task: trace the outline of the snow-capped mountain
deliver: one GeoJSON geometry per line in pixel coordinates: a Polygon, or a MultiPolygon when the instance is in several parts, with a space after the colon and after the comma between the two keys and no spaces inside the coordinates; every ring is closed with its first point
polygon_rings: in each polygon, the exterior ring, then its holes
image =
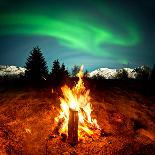
{"type": "MultiPolygon", "coordinates": [[[[115,69],[103,68],[101,68],[97,69],[93,71],[88,74],[89,77],[98,76],[98,75],[104,77],[106,79],[115,79],[117,73],[122,71],[123,69],[127,71],[129,79],[130,78],[134,78],[132,79],[136,78],[137,72],[136,70],[140,69],[145,70],[145,66],[141,66],[134,69],[130,68],[115,69]]],[[[1,78],[3,76],[15,76],[24,75],[26,70],[26,68],[14,66],[2,65],[0,65],[0,74],[1,78]]]]}
{"type": "Polygon", "coordinates": [[[4,65],[0,65],[0,76],[15,76],[24,75],[25,73],[25,71],[26,69],[22,67],[12,66],[4,65]]]}
{"type": "Polygon", "coordinates": [[[113,79],[115,76],[117,72],[116,69],[102,68],[98,68],[100,69],[97,69],[89,73],[89,75],[90,77],[97,76],[97,75],[102,76],[107,79],[113,79]]]}
{"type": "Polygon", "coordinates": [[[89,73],[89,77],[99,76],[97,75],[104,77],[106,79],[115,79],[116,78],[116,74],[120,71],[124,70],[123,69],[127,71],[129,79],[130,78],[135,78],[137,73],[136,73],[135,69],[128,68],[118,69],[114,69],[104,68],[101,68],[97,69],[89,73]]]}

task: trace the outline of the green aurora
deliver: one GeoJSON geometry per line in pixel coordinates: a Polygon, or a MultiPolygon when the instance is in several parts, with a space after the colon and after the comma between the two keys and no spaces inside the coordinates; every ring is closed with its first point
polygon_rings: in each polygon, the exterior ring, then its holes
{"type": "MultiPolygon", "coordinates": [[[[139,10],[138,6],[141,5],[137,2],[131,2],[127,0],[127,3],[122,0],[118,2],[111,0],[85,0],[81,1],[63,0],[58,1],[52,0],[41,1],[41,0],[28,1],[8,0],[4,1],[0,1],[0,37],[3,44],[0,49],[1,50],[5,49],[8,53],[14,50],[18,49],[17,53],[20,53],[22,46],[26,48],[23,53],[30,49],[34,46],[39,45],[41,49],[43,48],[47,60],[59,58],[60,59],[65,59],[65,63],[71,65],[84,63],[86,62],[87,66],[95,64],[95,67],[105,65],[112,66],[115,64],[118,66],[131,64],[136,65],[145,63],[150,65],[153,64],[153,58],[154,56],[153,51],[154,47],[152,43],[154,39],[153,38],[152,29],[149,24],[153,20],[147,16],[145,18],[146,13],[144,9],[139,10]],[[9,49],[8,42],[13,48],[9,49]],[[27,44],[22,45],[25,40],[27,44]],[[43,44],[41,41],[43,38],[43,44]]],[[[6,57],[7,61],[9,61],[5,52],[0,57],[6,57]]],[[[24,60],[24,56],[22,56],[22,61],[24,60]]]]}
{"type": "MultiPolygon", "coordinates": [[[[140,41],[139,34],[137,30],[134,26],[134,24],[132,25],[126,25],[125,31],[126,31],[125,37],[122,36],[117,33],[109,28],[98,23],[94,23],[89,21],[88,22],[82,18],[75,21],[73,15],[71,17],[67,16],[69,18],[63,17],[56,18],[47,16],[30,14],[24,13],[20,13],[22,14],[10,14],[0,15],[1,22],[2,21],[3,21],[0,25],[2,27],[4,27],[0,29],[0,35],[23,35],[34,36],[32,35],[41,36],[48,36],[56,38],[60,44],[60,45],[73,49],[79,50],[92,55],[97,56],[113,57],[117,57],[117,55],[113,55],[110,51],[107,51],[102,48],[102,45],[108,44],[110,45],[129,46],[133,46],[139,43],[140,41]]],[[[121,60],[124,58],[119,56],[121,60]]]]}

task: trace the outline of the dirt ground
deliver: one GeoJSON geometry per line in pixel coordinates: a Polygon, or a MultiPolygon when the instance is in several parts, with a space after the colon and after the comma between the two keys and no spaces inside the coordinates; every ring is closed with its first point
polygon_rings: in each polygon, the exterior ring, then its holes
{"type": "Polygon", "coordinates": [[[70,146],[67,142],[62,141],[62,136],[52,137],[52,133],[54,126],[54,117],[58,115],[59,102],[57,93],[52,93],[52,89],[32,90],[34,89],[12,90],[1,90],[0,93],[0,154],[4,155],[8,154],[19,155],[17,154],[30,155],[47,155],[45,154],[54,155],[99,155],[146,155],[154,155],[155,153],[155,96],[147,97],[137,92],[124,90],[117,87],[110,88],[112,89],[91,91],[91,101],[93,109],[92,116],[96,118],[100,127],[102,128],[103,134],[97,138],[86,137],[85,141],[81,141],[74,147],[70,146]]]}

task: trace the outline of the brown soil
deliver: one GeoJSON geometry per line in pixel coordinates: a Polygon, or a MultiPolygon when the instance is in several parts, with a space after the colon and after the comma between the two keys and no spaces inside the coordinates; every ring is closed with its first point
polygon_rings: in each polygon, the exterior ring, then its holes
{"type": "Polygon", "coordinates": [[[74,147],[70,146],[67,142],[62,141],[62,137],[58,136],[54,138],[52,136],[52,132],[54,128],[54,117],[58,114],[59,106],[59,102],[57,98],[57,93],[52,94],[51,89],[46,89],[39,91],[35,91],[31,89],[11,91],[1,91],[0,100],[0,154],[6,155],[8,154],[40,155],[49,154],[54,155],[62,154],[67,155],[95,155],[99,154],[110,155],[142,155],[146,154],[150,155],[155,153],[155,106],[153,97],[149,98],[145,97],[139,93],[132,91],[129,92],[118,88],[114,88],[110,90],[98,91],[91,92],[93,112],[91,117],[96,117],[101,128],[102,128],[103,134],[98,138],[86,138],[85,141],[81,141],[74,147]]]}

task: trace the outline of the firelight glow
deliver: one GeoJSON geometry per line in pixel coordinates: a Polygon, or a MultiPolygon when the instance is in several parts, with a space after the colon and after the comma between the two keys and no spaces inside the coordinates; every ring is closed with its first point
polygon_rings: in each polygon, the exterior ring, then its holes
{"type": "Polygon", "coordinates": [[[62,126],[59,131],[59,133],[63,133],[67,134],[68,128],[69,114],[69,110],[70,108],[76,111],[78,111],[79,122],[78,129],[78,137],[82,139],[85,134],[86,133],[90,135],[91,135],[98,132],[100,128],[98,124],[97,125],[97,120],[91,117],[92,107],[90,101],[89,90],[86,90],[82,79],[83,75],[83,67],[82,65],[79,72],[77,75],[79,79],[77,84],[76,85],[76,86],[71,89],[66,85],[61,88],[62,89],[63,97],[60,97],[61,106],[60,104],[60,106],[61,108],[59,116],[55,118],[55,120],[58,124],[60,120],[61,122],[62,120],[62,126]],[[97,130],[92,130],[95,129],[97,130]]]}

